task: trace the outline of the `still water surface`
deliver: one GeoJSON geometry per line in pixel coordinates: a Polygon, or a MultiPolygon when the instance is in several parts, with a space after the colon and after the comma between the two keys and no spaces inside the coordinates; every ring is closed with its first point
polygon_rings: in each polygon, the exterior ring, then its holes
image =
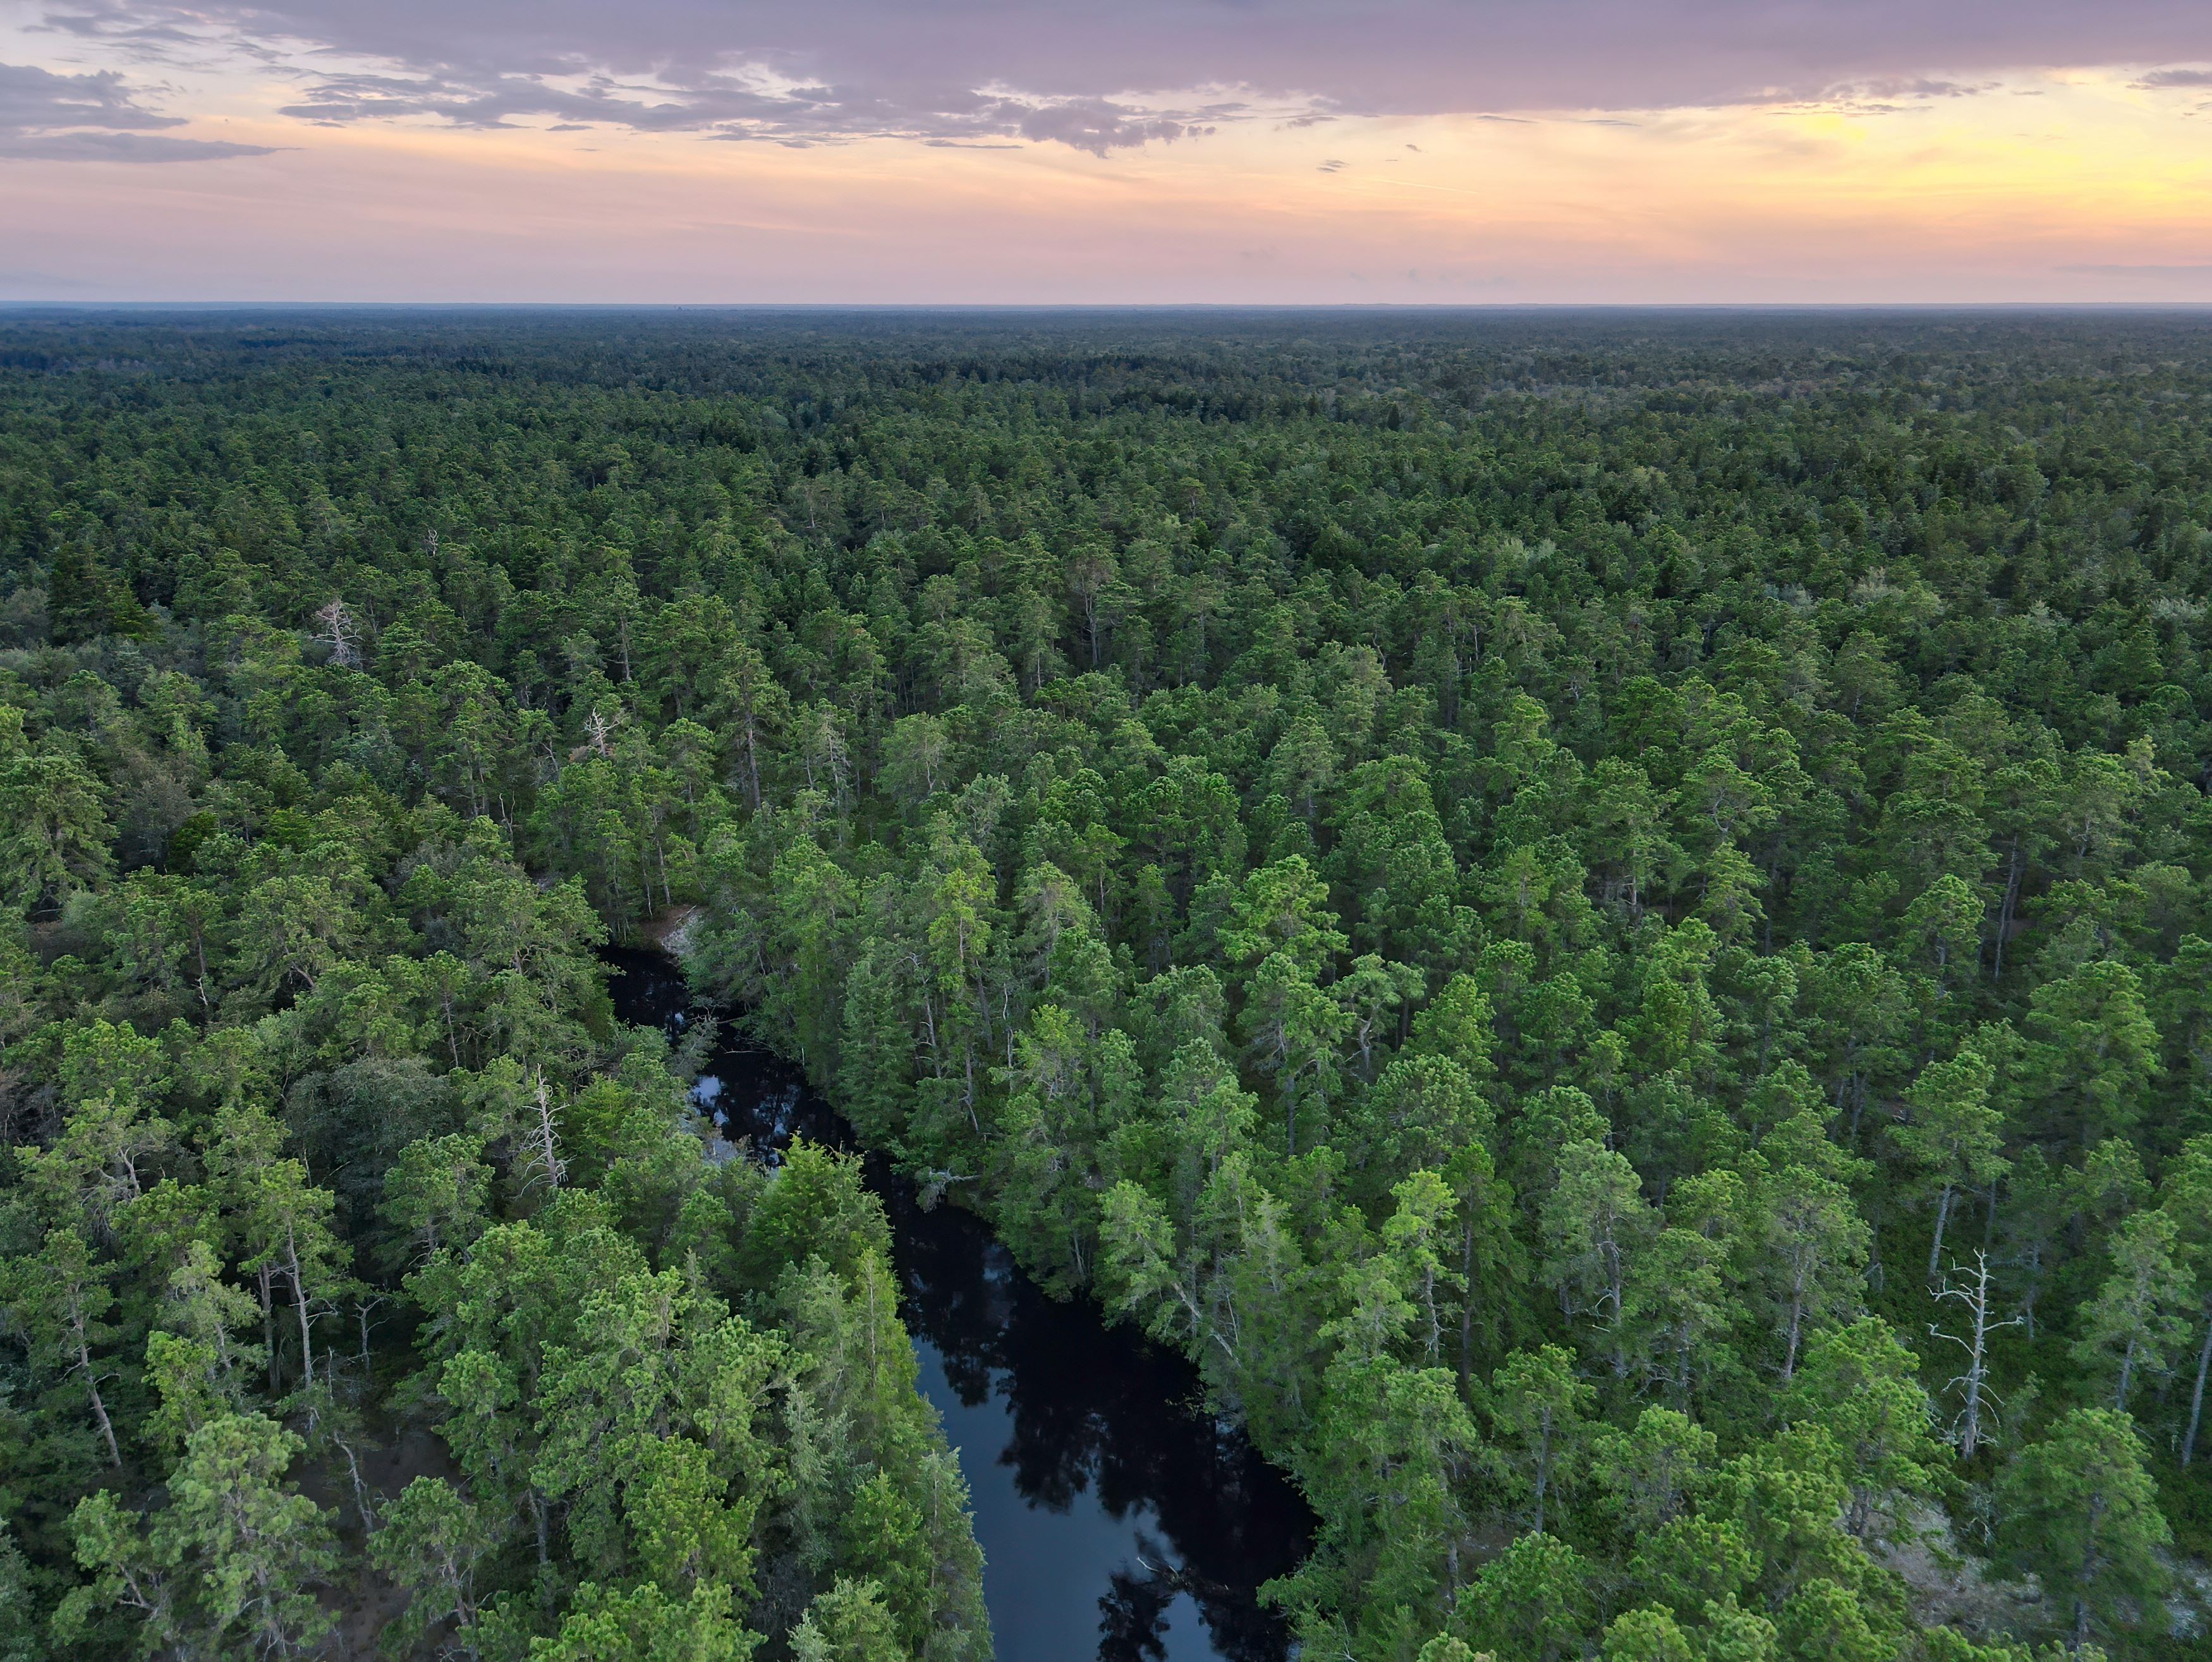
{"type": "MultiPolygon", "coordinates": [[[[1261,1582],[1292,1569],[1308,1545],[1313,1517],[1297,1493],[1235,1431],[1203,1410],[1195,1373],[1182,1358],[1150,1344],[1127,1327],[1108,1327],[1091,1302],[1056,1303],[1034,1286],[975,1216],[947,1204],[927,1211],[881,1159],[867,1158],[866,1176],[885,1205],[923,1392],[939,1410],[971,1489],[999,1662],[1281,1662],[1288,1649],[1283,1626],[1255,1597],[1261,1582]]],[[[769,1159],[795,1135],[851,1148],[851,1131],[787,1063],[739,1042],[714,1049],[694,1095],[732,1141],[744,1139],[769,1159]]],[[[691,1017],[690,992],[672,962],[654,953],[613,951],[611,993],[622,1019],[681,1034],[691,1017]]]]}

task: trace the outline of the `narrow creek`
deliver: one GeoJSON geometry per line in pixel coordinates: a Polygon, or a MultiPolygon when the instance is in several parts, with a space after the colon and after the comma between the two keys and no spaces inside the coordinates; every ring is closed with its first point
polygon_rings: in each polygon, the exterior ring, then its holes
{"type": "MultiPolygon", "coordinates": [[[[1301,1496],[1236,1430],[1204,1410],[1195,1369],[1125,1326],[1108,1326],[1094,1304],[1052,1301],[1021,1272],[978,1217],[949,1204],[926,1211],[882,1158],[867,1155],[864,1169],[889,1215],[906,1322],[916,1343],[921,1391],[939,1410],[970,1487],[999,1662],[1281,1662],[1289,1651],[1283,1623],[1255,1598],[1261,1584],[1294,1568],[1307,1547],[1314,1519],[1301,1496]]],[[[854,1149],[851,1130],[788,1063],[735,1039],[717,1045],[693,1098],[735,1140],[770,1161],[794,1137],[854,1149]]],[[[677,966],[657,952],[609,950],[615,1011],[624,1021],[681,1035],[692,1017],[692,996],[677,966]]]]}

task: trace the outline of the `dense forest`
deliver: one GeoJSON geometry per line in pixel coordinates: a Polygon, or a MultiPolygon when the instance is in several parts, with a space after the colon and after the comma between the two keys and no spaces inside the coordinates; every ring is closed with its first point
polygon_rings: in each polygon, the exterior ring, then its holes
{"type": "Polygon", "coordinates": [[[599,946],[668,937],[700,993],[805,1072],[931,1202],[975,1210],[1040,1282],[1182,1350],[1321,1519],[1310,1558],[1271,1592],[1312,1662],[2021,1662],[2033,1652],[2182,1654],[2212,1603],[2212,322],[2151,315],[362,313],[0,318],[0,1659],[356,1653],[551,1659],[983,1659],[991,1645],[960,1473],[915,1384],[881,1211],[851,1158],[803,1144],[779,1166],[721,1157],[686,1095],[696,1046],[614,1021],[599,946]]]}

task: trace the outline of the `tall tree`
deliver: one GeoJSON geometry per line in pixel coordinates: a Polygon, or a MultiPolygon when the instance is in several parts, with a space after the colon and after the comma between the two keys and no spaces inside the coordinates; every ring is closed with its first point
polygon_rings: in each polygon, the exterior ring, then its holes
{"type": "Polygon", "coordinates": [[[2144,1449],[2127,1416],[2110,1410],[2078,1409],[2060,1418],[2044,1439],[2022,1449],[2007,1471],[2001,1492],[2005,1508],[1999,1539],[2008,1562],[2039,1575],[2077,1654],[2094,1638],[2139,1617],[2155,1621],[2169,1574],[2160,1553],[2172,1537],[2157,1502],[2155,1484],[2144,1466],[2144,1449]]]}

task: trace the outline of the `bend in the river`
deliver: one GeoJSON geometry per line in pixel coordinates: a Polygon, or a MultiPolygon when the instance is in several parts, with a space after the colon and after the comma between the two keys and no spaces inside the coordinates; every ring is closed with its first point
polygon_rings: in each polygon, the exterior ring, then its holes
{"type": "MultiPolygon", "coordinates": [[[[915,1338],[922,1391],[939,1410],[972,1492],[977,1537],[986,1556],[985,1590],[1001,1662],[1066,1662],[1093,1654],[1103,1662],[1279,1662],[1288,1653],[1284,1624],[1256,1598],[1260,1585],[1293,1568],[1308,1545],[1313,1519],[1302,1497],[1238,1431],[1204,1409],[1197,1374],[1185,1360],[1104,1320],[1091,1303],[1054,1301],[1022,1273],[979,1218],[949,1204],[927,1211],[881,1157],[867,1156],[866,1174],[888,1211],[906,1320],[915,1338]]],[[[852,1149],[852,1131],[787,1062],[738,1041],[718,1046],[695,1089],[695,1099],[726,1131],[770,1159],[795,1136],[852,1149]]],[[[612,996],[622,1019],[679,1034],[690,1019],[693,995],[673,961],[656,952],[612,950],[612,996]]]]}

